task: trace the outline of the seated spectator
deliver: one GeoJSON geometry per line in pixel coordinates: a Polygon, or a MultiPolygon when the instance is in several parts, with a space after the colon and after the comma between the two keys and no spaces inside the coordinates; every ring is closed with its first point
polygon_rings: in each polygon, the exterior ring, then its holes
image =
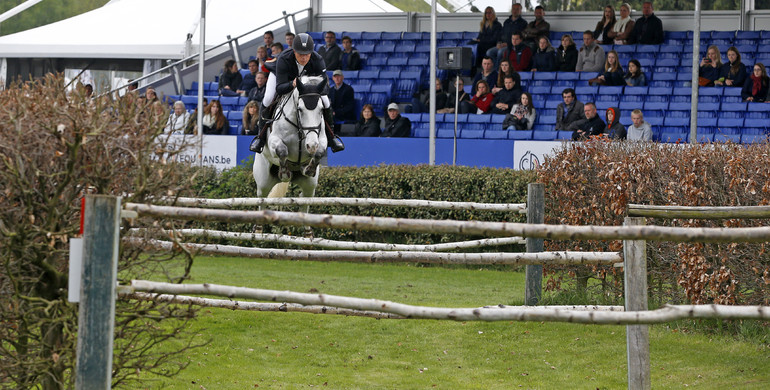
{"type": "Polygon", "coordinates": [[[535,52],[532,59],[532,72],[541,71],[550,72],[556,70],[556,50],[552,47],[548,37],[539,37],[538,48],[535,52]]]}
{"type": "Polygon", "coordinates": [[[241,135],[251,135],[253,136],[258,135],[259,131],[258,125],[259,115],[259,105],[256,101],[252,100],[247,103],[243,111],[242,119],[243,123],[241,131],[241,135]]]}
{"type": "Polygon", "coordinates": [[[182,134],[187,125],[187,124],[190,119],[189,113],[186,110],[185,104],[182,101],[178,100],[173,104],[173,111],[170,115],[168,119],[166,127],[164,128],[164,132],[178,134],[182,134]]]}
{"type": "MultiPolygon", "coordinates": [[[[185,134],[197,134],[198,122],[197,123],[198,113],[198,108],[196,107],[190,115],[190,118],[188,122],[187,126],[185,130],[185,134]]],[[[204,108],[205,113],[205,108],[208,104],[208,99],[205,97],[203,97],[202,104],[204,108]]]]}
{"type": "Polygon", "coordinates": [[[714,82],[720,79],[721,75],[721,68],[722,66],[721,55],[717,46],[713,45],[708,47],[706,56],[701,61],[699,75],[699,86],[714,86],[714,82]]]}
{"type": "Polygon", "coordinates": [[[259,65],[259,70],[262,72],[269,73],[269,71],[265,66],[265,64],[270,58],[267,53],[268,53],[266,48],[262,46],[261,46],[257,48],[256,58],[254,58],[258,61],[259,65]]]}
{"type": "Polygon", "coordinates": [[[760,63],[756,63],[753,68],[753,71],[750,77],[745,81],[741,95],[744,101],[755,102],[765,102],[768,95],[768,86],[770,83],[764,64],[760,63]]]}
{"type": "Polygon", "coordinates": [[[576,70],[576,66],[579,54],[575,44],[570,34],[564,34],[561,39],[561,44],[556,51],[556,66],[558,71],[567,72],[573,72],[576,70]]]}
{"type": "MultiPolygon", "coordinates": [[[[429,112],[430,102],[430,90],[424,90],[418,95],[420,96],[412,98],[412,113],[425,113],[429,112]]],[[[444,90],[442,81],[437,78],[435,86],[436,104],[436,110],[438,111],[447,107],[448,94],[444,90]]]]}
{"type": "Polygon", "coordinates": [[[340,62],[342,70],[361,70],[360,55],[358,50],[354,49],[352,45],[352,39],[348,36],[344,36],[342,39],[343,48],[340,54],[340,62]]]}
{"type": "Polygon", "coordinates": [[[503,129],[512,130],[531,130],[534,124],[536,117],[536,111],[532,104],[532,100],[531,96],[527,91],[521,94],[519,102],[512,107],[509,113],[507,113],[503,123],[503,129]]]}
{"type": "Polygon", "coordinates": [[[630,59],[628,66],[628,72],[624,75],[625,84],[629,86],[646,86],[647,84],[645,75],[641,68],[639,61],[635,59],[630,59]]]}
{"type": "Polygon", "coordinates": [[[583,40],[584,44],[579,51],[577,62],[575,70],[579,72],[581,71],[592,72],[601,72],[603,69],[605,61],[605,53],[602,47],[598,45],[594,39],[592,31],[587,30],[583,34],[583,40]]]}
{"type": "Polygon", "coordinates": [[[157,102],[159,102],[159,99],[153,87],[147,87],[145,94],[146,101],[145,104],[151,104],[157,102]]]}
{"type": "Polygon", "coordinates": [[[613,44],[613,37],[610,36],[610,33],[614,27],[616,20],[615,11],[612,5],[605,6],[602,19],[598,22],[595,29],[593,33],[597,41],[603,44],[613,44]]]}
{"type": "Polygon", "coordinates": [[[604,72],[602,73],[596,78],[589,80],[589,85],[596,85],[619,86],[625,85],[624,75],[623,70],[619,63],[617,51],[612,50],[607,54],[607,58],[604,67],[604,72]]]}
{"type": "Polygon", "coordinates": [[[498,76],[497,72],[493,70],[493,62],[491,58],[485,57],[482,61],[482,72],[476,74],[473,83],[473,87],[471,93],[474,94],[476,93],[476,86],[479,80],[483,80],[489,85],[495,85],[497,81],[498,76]]]}
{"type": "Polygon", "coordinates": [[[127,92],[131,92],[137,90],[139,86],[138,82],[132,80],[132,79],[128,81],[128,83],[127,92]]]}
{"type": "Polygon", "coordinates": [[[533,50],[536,46],[537,40],[542,36],[548,37],[550,30],[550,24],[544,20],[545,12],[544,8],[539,5],[535,7],[534,13],[535,19],[529,23],[526,28],[522,32],[522,37],[525,43],[533,50]]]}
{"type": "Polygon", "coordinates": [[[577,100],[574,89],[570,88],[566,88],[562,93],[563,102],[557,106],[556,121],[555,130],[575,131],[581,125],[586,121],[583,103],[577,100]]]}
{"type": "Polygon", "coordinates": [[[592,136],[595,136],[603,134],[606,125],[597,114],[595,103],[586,103],[584,106],[584,115],[586,119],[573,133],[572,137],[572,141],[585,140],[592,136]]]}
{"type": "Polygon", "coordinates": [[[380,119],[374,114],[373,107],[369,104],[365,104],[361,112],[360,117],[355,126],[355,136],[362,137],[379,137],[382,132],[380,126],[380,119]]]}
{"type": "Polygon", "coordinates": [[[90,84],[86,84],[84,88],[85,90],[85,94],[86,98],[91,98],[93,94],[93,86],[90,84]]]}
{"type": "Polygon", "coordinates": [[[607,127],[605,133],[612,139],[622,140],[626,138],[626,130],[623,125],[619,123],[620,117],[620,113],[619,109],[615,107],[611,107],[606,110],[606,123],[607,127]]]}
{"type": "Polygon", "coordinates": [[[496,83],[492,86],[492,93],[496,94],[505,87],[504,84],[504,80],[506,76],[512,76],[516,85],[520,85],[520,75],[511,68],[509,61],[504,59],[500,63],[498,70],[498,74],[496,83]]]}
{"type": "Polygon", "coordinates": [[[264,72],[257,72],[255,79],[255,86],[251,89],[249,91],[248,95],[249,101],[256,101],[257,103],[261,103],[264,97],[266,89],[268,74],[264,72]]]}
{"type": "Polygon", "coordinates": [[[251,89],[256,86],[256,75],[259,69],[259,65],[258,61],[254,60],[249,60],[248,67],[250,74],[244,77],[236,92],[242,96],[247,96],[251,89]]]}
{"type": "Polygon", "coordinates": [[[380,136],[383,137],[409,137],[411,134],[411,121],[407,118],[400,115],[400,111],[398,105],[395,103],[390,103],[387,108],[387,113],[388,117],[384,119],[384,129],[380,136]]]}
{"type": "MultiPolygon", "coordinates": [[[[502,25],[498,20],[494,8],[490,6],[485,8],[484,14],[480,23],[480,30],[477,37],[469,42],[471,44],[477,44],[477,53],[486,53],[491,48],[495,47],[498,41],[500,40],[502,31],[502,25]]],[[[484,56],[478,55],[475,68],[478,69],[484,56]]]]}
{"type": "Polygon", "coordinates": [[[239,96],[237,91],[243,80],[242,74],[240,74],[238,65],[235,60],[231,59],[225,62],[223,73],[220,77],[218,87],[220,96],[239,96]]]}
{"type": "Polygon", "coordinates": [[[643,115],[641,110],[637,109],[631,113],[632,124],[628,127],[626,135],[626,139],[630,141],[652,141],[652,132],[651,125],[643,119],[643,115]]]}
{"type": "Polygon", "coordinates": [[[287,31],[285,34],[286,48],[292,48],[294,37],[295,39],[295,34],[290,31],[287,31]]]}
{"type": "Polygon", "coordinates": [[[279,42],[276,42],[271,45],[271,57],[273,58],[277,58],[283,50],[284,49],[283,44],[279,42]]]}
{"type": "Polygon", "coordinates": [[[229,122],[224,115],[220,102],[218,100],[214,100],[205,108],[202,123],[203,125],[203,134],[226,135],[229,133],[229,122]]]}
{"type": "Polygon", "coordinates": [[[336,70],[341,68],[340,60],[342,51],[336,42],[336,34],[331,31],[327,31],[324,36],[325,40],[325,44],[316,51],[322,56],[326,65],[326,70],[329,71],[336,70]]]}
{"type": "Polygon", "coordinates": [[[450,89],[449,94],[447,101],[447,107],[443,109],[437,111],[437,113],[454,113],[455,111],[456,101],[458,106],[463,103],[470,100],[470,95],[464,91],[464,83],[461,77],[457,77],[450,89]],[[456,94],[456,91],[459,87],[459,95],[456,94]]]}
{"type": "Polygon", "coordinates": [[[520,72],[529,70],[532,56],[532,51],[528,45],[523,42],[522,33],[513,33],[511,40],[512,45],[509,50],[504,56],[510,63],[514,71],[520,72]]]}
{"type": "MultiPolygon", "coordinates": [[[[344,83],[344,76],[342,71],[338,69],[334,71],[332,77],[334,84],[330,90],[328,95],[330,100],[333,117],[335,122],[355,123],[356,119],[355,114],[356,102],[354,96],[354,89],[348,84],[344,83]]],[[[335,132],[338,132],[339,126],[335,123],[335,132]]]]}
{"type": "Polygon", "coordinates": [[[496,114],[508,114],[515,103],[519,102],[522,92],[519,86],[516,84],[512,75],[507,75],[504,80],[504,89],[499,90],[499,92],[495,93],[491,103],[491,113],[496,114]]]}
{"type": "Polygon", "coordinates": [[[722,85],[734,87],[741,87],[743,86],[748,75],[745,65],[741,61],[741,56],[737,48],[732,45],[727,51],[727,57],[729,62],[723,64],[720,73],[720,78],[713,83],[716,85],[722,85]]]}
{"type": "Polygon", "coordinates": [[[460,113],[469,113],[482,114],[489,113],[491,109],[491,104],[494,97],[490,90],[489,85],[485,80],[479,80],[476,84],[476,92],[470,101],[461,102],[460,107],[460,113]]]}
{"type": "Polygon", "coordinates": [[[494,60],[495,65],[499,65],[507,48],[508,48],[511,42],[511,37],[514,32],[522,32],[527,26],[527,22],[521,17],[522,5],[518,3],[512,4],[511,12],[511,16],[504,22],[500,39],[495,47],[490,48],[485,54],[494,60]]]}
{"type": "Polygon", "coordinates": [[[634,27],[628,39],[628,43],[645,44],[662,44],[664,40],[663,28],[662,21],[655,15],[651,1],[644,1],[642,10],[643,16],[635,21],[634,27]]]}
{"type": "Polygon", "coordinates": [[[634,28],[635,23],[631,18],[631,7],[627,2],[620,6],[620,18],[615,23],[613,27],[607,34],[612,40],[614,44],[627,44],[630,35],[634,28]]]}

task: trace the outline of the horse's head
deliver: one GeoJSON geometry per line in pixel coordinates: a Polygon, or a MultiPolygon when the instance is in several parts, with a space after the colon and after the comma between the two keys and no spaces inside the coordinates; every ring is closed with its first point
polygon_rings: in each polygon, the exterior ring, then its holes
{"type": "Polygon", "coordinates": [[[304,137],[304,146],[309,155],[314,155],[319,145],[319,138],[325,135],[323,128],[324,124],[322,111],[323,105],[321,98],[322,94],[327,86],[324,76],[302,76],[297,81],[295,92],[297,103],[297,114],[298,124],[304,137]]]}

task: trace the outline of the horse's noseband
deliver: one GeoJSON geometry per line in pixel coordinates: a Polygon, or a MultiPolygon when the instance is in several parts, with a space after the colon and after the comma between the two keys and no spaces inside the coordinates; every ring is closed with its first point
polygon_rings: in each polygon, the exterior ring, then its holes
{"type": "MultiPolygon", "coordinates": [[[[286,119],[297,129],[300,142],[305,139],[305,132],[303,131],[313,132],[320,137],[320,133],[323,121],[320,121],[318,125],[310,127],[306,126],[302,126],[299,114],[299,110],[296,110],[297,117],[296,119],[297,123],[293,123],[288,117],[286,119]]],[[[303,103],[307,109],[314,110],[321,100],[321,93],[304,93],[297,96],[303,103]]]]}

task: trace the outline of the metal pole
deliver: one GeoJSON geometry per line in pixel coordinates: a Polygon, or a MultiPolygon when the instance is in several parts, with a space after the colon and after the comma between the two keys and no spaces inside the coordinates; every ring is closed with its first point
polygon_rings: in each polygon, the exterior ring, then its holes
{"type": "MultiPolygon", "coordinates": [[[[528,183],[527,213],[527,224],[544,224],[544,184],[540,183],[528,183]]],[[[527,265],[525,272],[526,283],[525,286],[525,305],[532,306],[537,305],[541,298],[542,292],[542,281],[543,265],[527,265]]],[[[544,248],[544,240],[535,238],[526,238],[526,250],[528,253],[537,252],[542,252],[544,248]]]]}
{"type": "Polygon", "coordinates": [[[697,122],[699,87],[699,70],[700,28],[701,6],[701,0],[695,0],[694,24],[693,35],[693,47],[692,70],[691,116],[690,125],[690,143],[697,143],[697,122]]]}
{"type": "Polygon", "coordinates": [[[437,27],[436,4],[436,0],[431,0],[431,17],[430,54],[429,67],[430,65],[430,103],[429,107],[430,112],[429,117],[429,165],[435,165],[436,144],[435,99],[436,61],[436,33],[437,27]]]}
{"type": "Polygon", "coordinates": [[[200,30],[199,49],[198,78],[198,101],[197,120],[198,142],[198,165],[202,167],[203,155],[202,157],[203,145],[203,114],[204,108],[203,104],[204,80],[205,44],[205,22],[206,0],[201,0],[200,30]]]}
{"type": "Polygon", "coordinates": [[[457,147],[457,134],[458,116],[459,106],[458,108],[459,100],[459,81],[460,73],[458,73],[455,84],[456,86],[456,95],[454,115],[454,137],[453,162],[453,166],[456,165],[457,147]]]}
{"type": "MultiPolygon", "coordinates": [[[[647,286],[646,247],[646,240],[624,240],[624,281],[625,311],[648,311],[647,286]]],[[[628,389],[633,390],[647,390],[651,388],[648,325],[627,325],[626,333],[627,343],[628,389]]],[[[637,226],[645,224],[645,219],[641,217],[625,217],[624,226],[637,226]]]]}

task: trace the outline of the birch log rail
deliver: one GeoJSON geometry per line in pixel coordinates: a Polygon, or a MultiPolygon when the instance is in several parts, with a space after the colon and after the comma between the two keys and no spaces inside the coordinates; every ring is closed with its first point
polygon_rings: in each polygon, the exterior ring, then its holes
{"type": "Polygon", "coordinates": [[[521,307],[499,306],[468,308],[446,308],[417,306],[381,300],[339,296],[225,286],[210,284],[176,284],[135,280],[130,285],[122,288],[122,292],[141,292],[171,294],[196,294],[260,300],[278,302],[287,302],[305,305],[318,305],[366,311],[374,311],[395,314],[406,318],[439,319],[462,321],[535,321],[564,322],[590,324],[649,324],[662,323],[691,318],[752,319],[770,320],[770,307],[756,306],[696,305],[674,305],[655,310],[622,312],[608,311],[587,311],[533,307],[521,307]]]}
{"type": "Polygon", "coordinates": [[[127,203],[125,209],[137,212],[140,216],[169,217],[186,220],[193,220],[244,223],[270,223],[282,225],[368,230],[380,230],[417,233],[462,234],[492,237],[513,236],[540,238],[555,240],[633,240],[724,243],[741,242],[761,243],[770,241],[770,227],[730,228],[691,228],[648,226],[575,226],[495,222],[409,219],[399,218],[371,217],[297,213],[267,210],[257,211],[225,210],[215,210],[127,203]]]}
{"type": "Polygon", "coordinates": [[[634,216],[660,218],[705,219],[770,219],[770,206],[723,206],[719,207],[705,206],[670,206],[648,205],[628,204],[628,216],[634,216]]]}

